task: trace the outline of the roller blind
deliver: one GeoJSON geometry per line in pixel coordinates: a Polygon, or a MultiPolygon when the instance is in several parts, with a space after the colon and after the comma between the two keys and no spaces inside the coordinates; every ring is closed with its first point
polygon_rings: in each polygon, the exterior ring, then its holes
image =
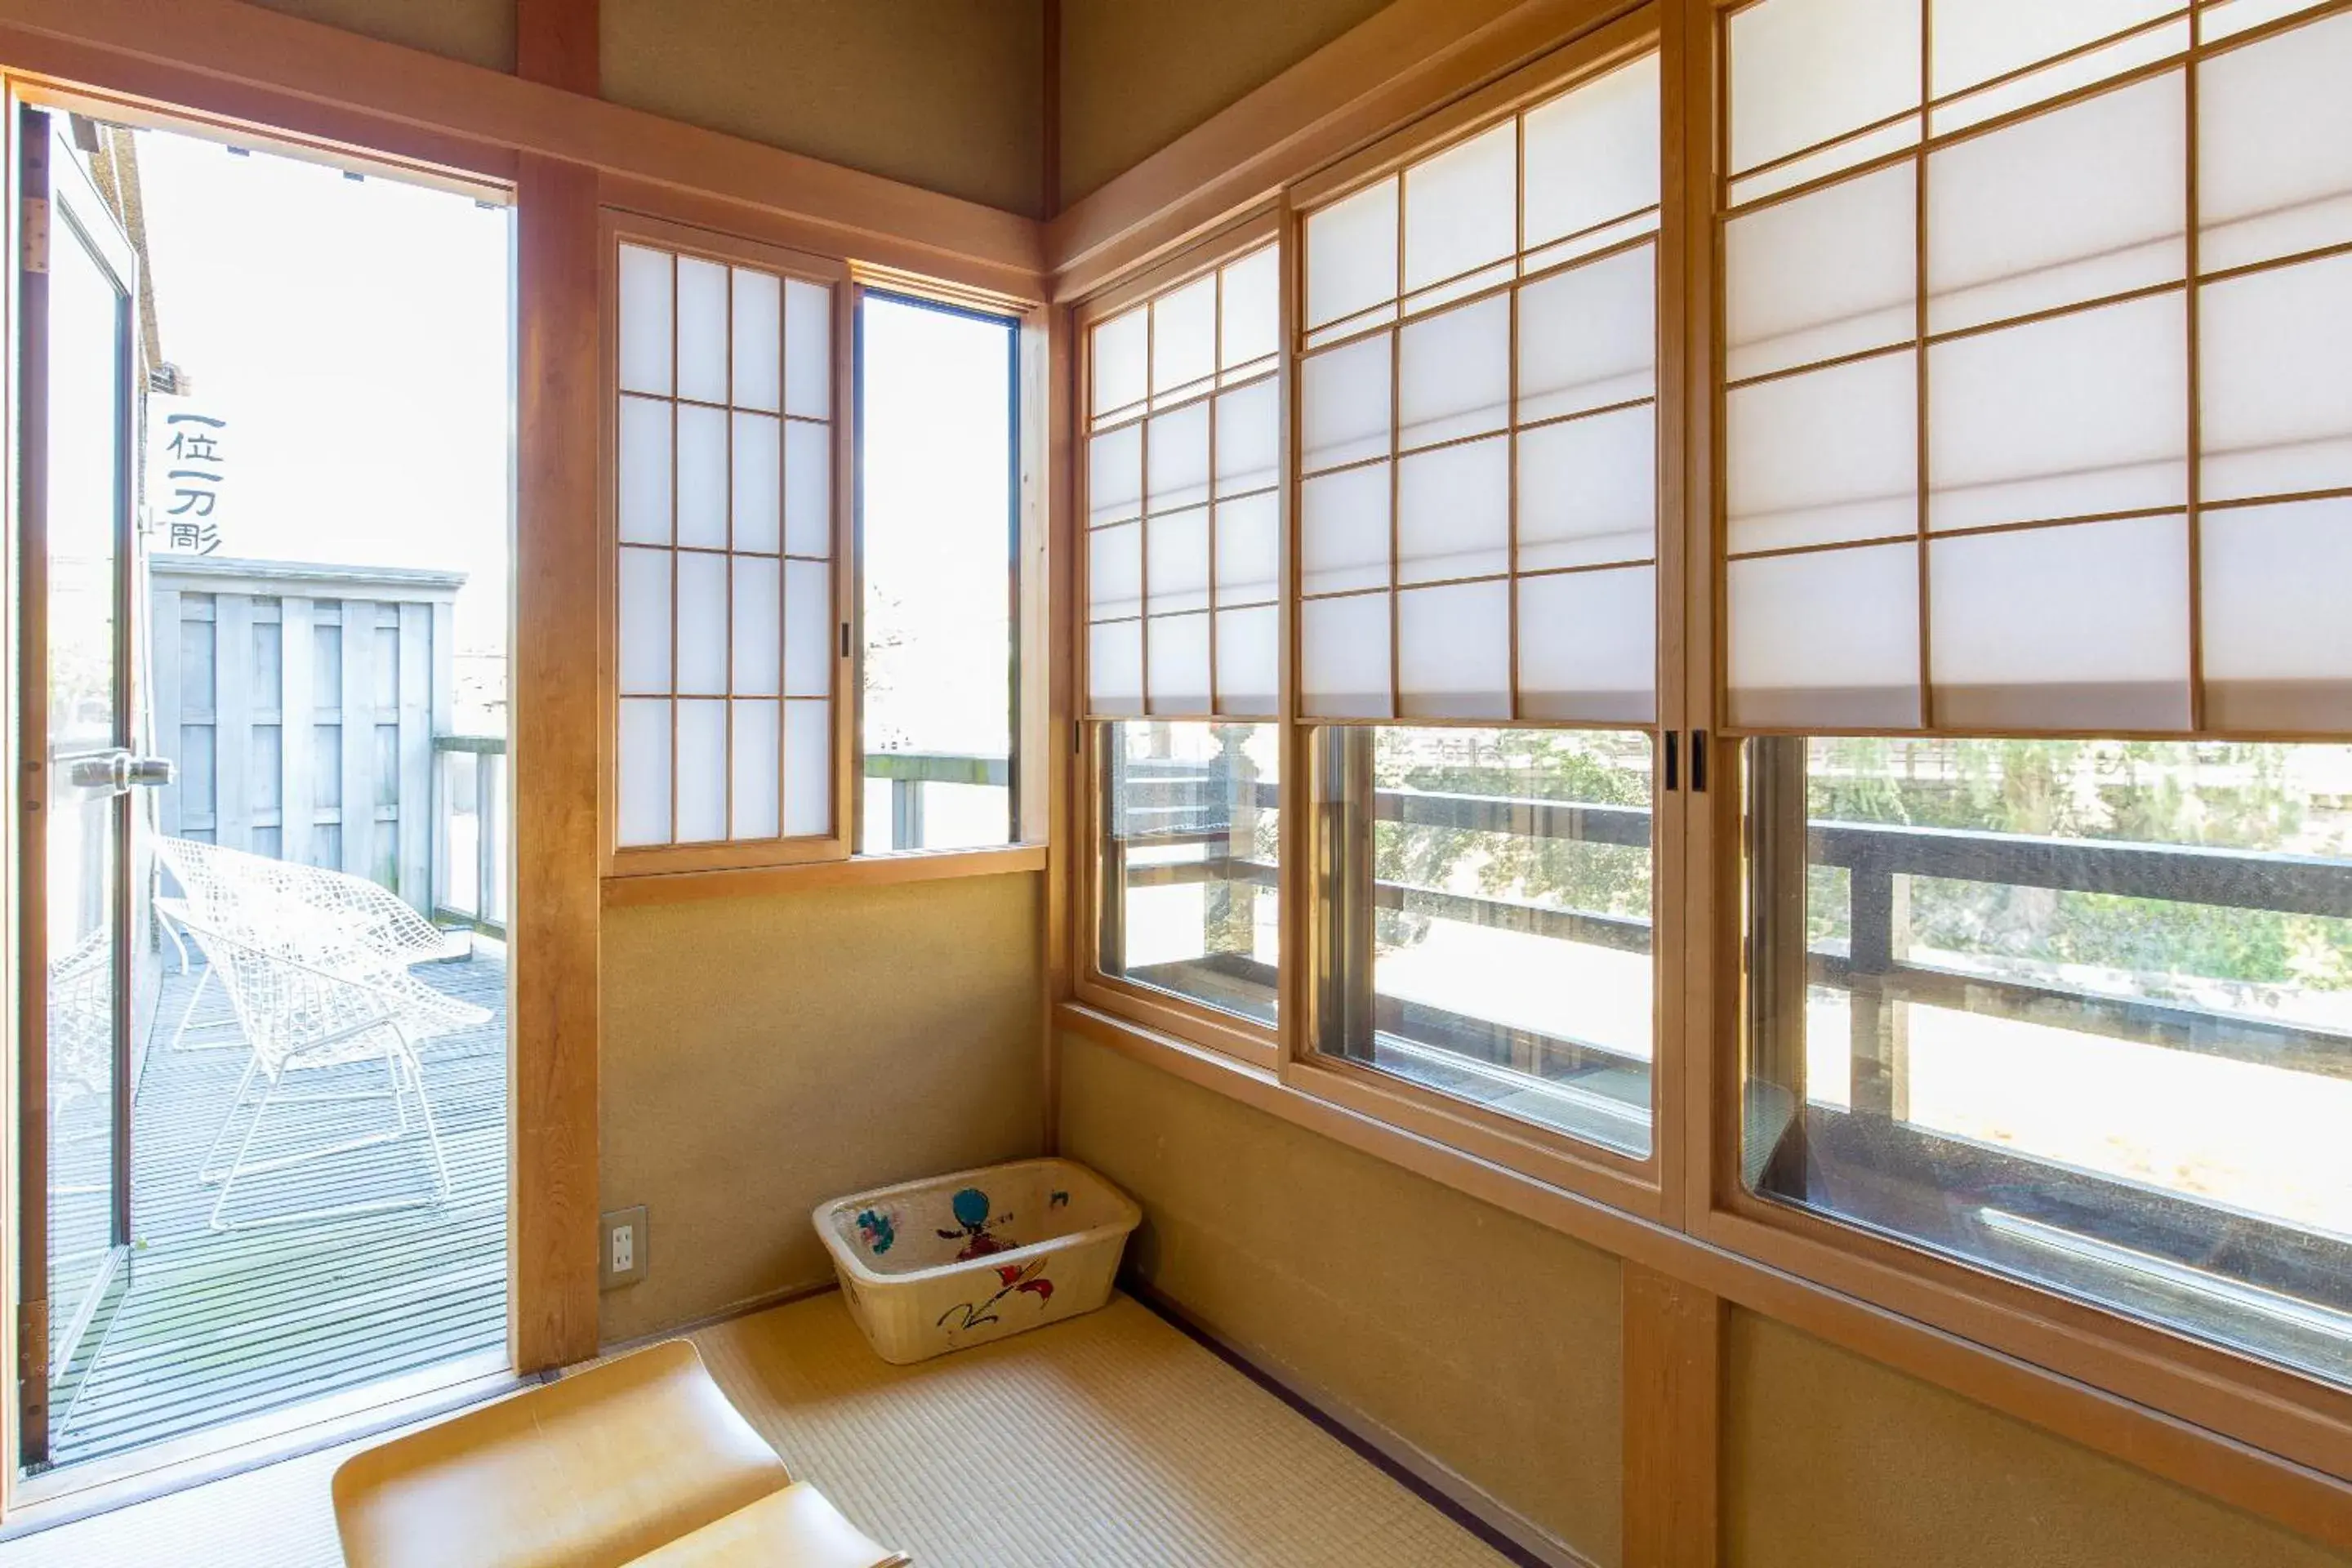
{"type": "Polygon", "coordinates": [[[833,285],[625,240],[618,246],[615,399],[615,840],[620,848],[829,837],[835,829],[835,679],[833,285]]]}
{"type": "Polygon", "coordinates": [[[1656,300],[1660,108],[1654,54],[1574,86],[1309,210],[1305,216],[1300,355],[1298,616],[1303,712],[1310,719],[1419,718],[1648,723],[1655,713],[1656,300]]]}
{"type": "Polygon", "coordinates": [[[2352,558],[2352,16],[2287,0],[1985,0],[1932,6],[1898,0],[1763,0],[1728,15],[1728,165],[1722,179],[1725,553],[1730,719],[1750,728],[2312,733],[2352,730],[2352,621],[2337,603],[2352,558]]]}
{"type": "Polygon", "coordinates": [[[1087,708],[1097,717],[1273,718],[1278,705],[1278,287],[1276,247],[1269,243],[1127,308],[1089,329],[1086,530],[1087,708]]]}

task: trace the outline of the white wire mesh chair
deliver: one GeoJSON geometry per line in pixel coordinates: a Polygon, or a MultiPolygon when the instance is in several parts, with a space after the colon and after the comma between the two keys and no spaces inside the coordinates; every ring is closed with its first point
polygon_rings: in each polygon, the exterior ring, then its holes
{"type": "MultiPolygon", "coordinates": [[[[101,923],[49,966],[47,1012],[48,1111],[54,1134],[75,1100],[109,1094],[113,1088],[114,1014],[113,1002],[115,981],[110,926],[101,923]]],[[[68,1183],[53,1185],[53,1193],[81,1193],[101,1189],[96,1184],[68,1183]]]]}
{"type": "MultiPolygon", "coordinates": [[[[167,915],[163,927],[175,944],[182,974],[187,972],[187,955],[170,910],[179,904],[220,911],[231,924],[258,930],[267,941],[280,924],[290,941],[298,931],[326,929],[337,940],[392,968],[451,955],[449,937],[393,892],[364,878],[160,834],[154,840],[156,852],[184,889],[182,900],[161,900],[156,906],[167,915]]],[[[221,1048],[239,1043],[234,1039],[185,1043],[190,1031],[212,1031],[236,1023],[233,1008],[198,1019],[197,1013],[214,979],[209,967],[192,990],[172,1037],[173,1049],[221,1048]]]]}
{"type": "Polygon", "coordinates": [[[422,1039],[481,1025],[492,1014],[426,986],[347,931],[315,926],[292,936],[274,927],[284,910],[265,907],[250,923],[233,910],[199,909],[190,901],[164,899],[157,904],[199,946],[211,973],[217,973],[253,1052],[227,1114],[200,1167],[199,1180],[221,1188],[208,1224],[215,1232],[445,1203],[451,1182],[415,1046],[422,1039]],[[428,1195],[363,1200],[313,1207],[237,1225],[225,1217],[237,1179],[404,1139],[410,1131],[406,1095],[415,1098],[434,1185],[428,1195]],[[256,1139],[274,1103],[390,1100],[393,1127],[262,1158],[252,1158],[256,1139]],[[385,1063],[388,1091],[284,1093],[287,1079],[294,1071],[377,1061],[385,1063]],[[235,1134],[257,1078],[264,1085],[240,1135],[235,1134]],[[234,1137],[235,1152],[225,1165],[215,1163],[234,1137]]]}

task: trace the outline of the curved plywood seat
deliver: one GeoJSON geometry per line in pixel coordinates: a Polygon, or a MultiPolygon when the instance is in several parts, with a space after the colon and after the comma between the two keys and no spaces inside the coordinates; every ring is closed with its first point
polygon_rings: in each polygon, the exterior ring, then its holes
{"type": "Polygon", "coordinates": [[[814,1488],[803,1481],[771,1494],[638,1559],[631,1568],[904,1568],[912,1559],[883,1548],[855,1527],[814,1488]]]}

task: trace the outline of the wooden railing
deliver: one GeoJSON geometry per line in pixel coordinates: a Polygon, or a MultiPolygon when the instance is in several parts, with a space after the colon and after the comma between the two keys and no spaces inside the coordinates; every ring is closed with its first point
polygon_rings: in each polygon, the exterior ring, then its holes
{"type": "Polygon", "coordinates": [[[502,939],[509,921],[509,821],[507,742],[503,736],[437,735],[434,737],[434,827],[432,851],[432,916],[439,923],[468,927],[502,939]]]}
{"type": "Polygon", "coordinates": [[[887,780],[890,783],[889,850],[915,850],[925,847],[925,786],[930,784],[962,784],[1010,789],[1011,765],[1006,757],[951,753],[869,752],[864,758],[864,776],[870,780],[887,780]]]}

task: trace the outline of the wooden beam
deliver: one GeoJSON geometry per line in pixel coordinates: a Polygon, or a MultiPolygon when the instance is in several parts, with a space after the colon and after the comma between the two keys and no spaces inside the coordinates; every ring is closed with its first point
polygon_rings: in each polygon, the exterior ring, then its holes
{"type": "Polygon", "coordinates": [[[1045,264],[1055,275],[1055,298],[1076,300],[1117,274],[1271,199],[1283,184],[1637,7],[1637,0],[1398,0],[1055,217],[1045,227],[1045,264]]]}
{"type": "Polygon", "coordinates": [[[516,0],[516,73],[525,79],[543,83],[593,98],[600,93],[600,0],[516,0]]]}
{"type": "MultiPolygon", "coordinates": [[[[516,153],[534,153],[799,218],[824,234],[829,253],[923,272],[1027,300],[1043,300],[1041,227],[1034,219],[621,106],[556,86],[392,45],[232,0],[0,0],[0,61],[26,73],[141,96],[176,108],[280,126],[297,115],[335,127],[335,137],[361,147],[426,142],[447,166],[492,173],[516,153]]],[[[544,59],[547,48],[579,51],[575,21],[562,46],[531,44],[530,59],[544,59]]]]}
{"type": "Polygon", "coordinates": [[[1721,1446],[1722,1358],[1726,1310],[1720,1299],[1702,1289],[1634,1262],[1622,1265],[1623,1561],[1627,1568],[1715,1568],[1719,1560],[1719,1482],[1721,1446]]]}
{"type": "Polygon", "coordinates": [[[520,484],[511,701],[515,848],[510,1042],[514,1094],[510,1237],[510,1354],[522,1373],[584,1359],[597,1351],[598,1057],[600,1030],[599,689],[596,661],[580,652],[597,646],[601,579],[598,496],[601,281],[598,183],[594,169],[527,154],[519,167],[520,484]]]}

